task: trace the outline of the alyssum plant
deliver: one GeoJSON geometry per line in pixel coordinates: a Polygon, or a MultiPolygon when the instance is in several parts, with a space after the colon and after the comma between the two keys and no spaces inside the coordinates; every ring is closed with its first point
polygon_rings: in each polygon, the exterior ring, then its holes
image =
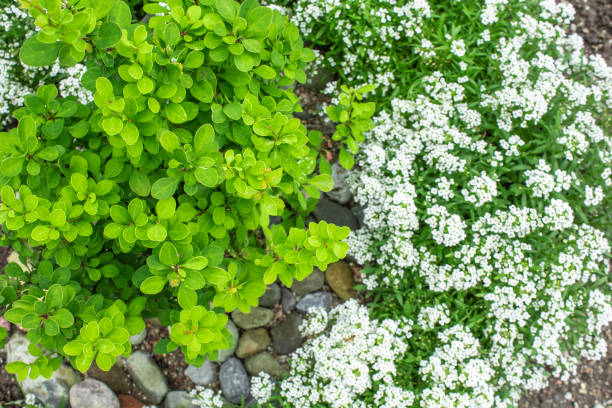
{"type": "Polygon", "coordinates": [[[24,63],[40,66],[56,62],[69,67],[82,61],[88,66],[81,83],[94,94],[94,104],[82,105],[73,97],[61,98],[52,84],[25,98],[25,107],[15,113],[20,125],[0,136],[0,171],[2,178],[0,220],[4,229],[3,244],[10,244],[29,265],[26,272],[16,264],[8,265],[0,283],[1,303],[8,306],[5,318],[27,330],[32,353],[40,357],[33,364],[13,363],[6,368],[20,377],[49,375],[66,356],[77,369],[85,372],[93,362],[107,371],[120,355],[130,355],[129,337],[144,329],[143,317],[158,316],[163,324],[171,325],[171,338],[158,343],[155,350],[165,352],[181,348],[188,362],[197,366],[230,344],[224,311],[249,310],[277,277],[287,285],[346,256],[348,229],[321,222],[304,226],[305,215],[314,206],[320,190],[327,191],[333,186],[331,175],[315,173],[319,156],[315,140],[292,114],[301,108],[290,84],[306,80],[302,69],[315,55],[304,47],[296,27],[279,14],[250,0],[240,4],[232,0],[179,0],[145,5],[145,11],[153,15],[147,23],[133,24],[129,8],[123,1],[25,0],[21,1],[42,30],[24,43],[20,55],[24,63]],[[282,223],[270,227],[270,216],[281,216],[282,223]]]}

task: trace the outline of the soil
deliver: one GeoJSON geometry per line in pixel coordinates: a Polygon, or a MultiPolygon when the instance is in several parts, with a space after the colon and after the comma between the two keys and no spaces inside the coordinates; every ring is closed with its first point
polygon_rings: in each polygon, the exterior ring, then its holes
{"type": "Polygon", "coordinates": [[[612,66],[612,1],[608,0],[568,0],[574,7],[576,11],[575,21],[572,25],[572,29],[584,39],[585,47],[587,53],[594,53],[601,54],[608,64],[612,66]]]}

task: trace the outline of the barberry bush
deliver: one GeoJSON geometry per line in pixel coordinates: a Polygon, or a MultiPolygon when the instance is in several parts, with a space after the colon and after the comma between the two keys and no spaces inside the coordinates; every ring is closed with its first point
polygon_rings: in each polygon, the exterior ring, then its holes
{"type": "Polygon", "coordinates": [[[0,300],[7,309],[5,318],[27,330],[31,353],[39,357],[33,364],[13,363],[6,368],[21,378],[48,375],[67,357],[79,371],[86,371],[94,360],[101,369],[109,370],[119,356],[131,354],[129,338],[145,328],[143,317],[156,317],[171,328],[171,337],[156,344],[159,353],[181,349],[189,363],[199,365],[230,345],[231,337],[225,326],[228,312],[239,309],[247,313],[265,291],[265,285],[278,279],[287,285],[346,256],[348,229],[323,222],[306,224],[305,218],[321,192],[333,188],[330,174],[318,174],[318,142],[292,114],[301,109],[291,84],[305,81],[304,67],[315,55],[304,46],[297,28],[279,13],[247,0],[240,4],[232,0],[178,0],[144,5],[144,11],[152,15],[146,23],[134,23],[128,5],[121,0],[103,1],[22,0],[22,6],[31,14],[40,31],[24,42],[19,55],[25,64],[38,66],[83,64],[86,68],[80,83],[93,94],[93,103],[83,104],[75,96],[59,95],[56,85],[41,86],[15,113],[19,125],[0,136],[0,152],[2,244],[14,247],[25,267],[12,262],[0,278],[0,300]]]}

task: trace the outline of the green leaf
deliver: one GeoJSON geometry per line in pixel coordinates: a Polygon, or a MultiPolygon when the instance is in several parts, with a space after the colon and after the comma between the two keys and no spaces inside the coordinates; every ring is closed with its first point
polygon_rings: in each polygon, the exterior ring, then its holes
{"type": "Polygon", "coordinates": [[[214,187],[218,184],[219,180],[218,174],[216,169],[214,168],[202,169],[204,168],[197,168],[194,173],[196,178],[199,182],[205,186],[210,188],[214,187]]]}
{"type": "Polygon", "coordinates": [[[46,335],[51,336],[55,336],[59,334],[60,329],[58,324],[52,319],[46,319],[44,323],[44,331],[46,335]]]}
{"type": "Polygon", "coordinates": [[[140,78],[137,83],[138,90],[143,94],[147,94],[153,91],[155,86],[155,84],[151,78],[145,76],[145,77],[140,78]]]}
{"type": "Polygon", "coordinates": [[[167,231],[165,227],[164,226],[160,224],[156,224],[148,229],[147,232],[147,237],[151,240],[156,242],[160,242],[164,241],[167,235],[167,231]]]}
{"type": "Polygon", "coordinates": [[[113,221],[117,223],[126,225],[131,223],[132,219],[127,209],[120,205],[113,205],[110,209],[110,215],[113,221]]]}
{"type": "Polygon", "coordinates": [[[231,22],[233,22],[236,16],[237,12],[237,8],[233,0],[217,0],[216,2],[217,10],[222,17],[231,22]]]}
{"type": "Polygon", "coordinates": [[[327,192],[331,191],[333,189],[334,183],[332,176],[328,174],[320,174],[311,178],[307,183],[311,185],[322,191],[327,192]]]}
{"type": "Polygon", "coordinates": [[[195,256],[197,257],[193,257],[181,265],[182,268],[201,270],[205,268],[208,264],[208,260],[206,257],[202,256],[195,256]]]}
{"type": "Polygon", "coordinates": [[[151,190],[151,184],[147,176],[141,172],[136,170],[131,173],[129,180],[129,185],[132,191],[141,197],[145,197],[149,195],[151,190]]]}
{"type": "Polygon", "coordinates": [[[180,124],[185,122],[188,118],[187,114],[184,108],[180,104],[176,103],[171,103],[166,105],[164,109],[165,114],[169,121],[176,124],[180,124]]]}
{"type": "Polygon", "coordinates": [[[158,180],[154,183],[151,190],[151,194],[155,199],[160,200],[172,197],[176,190],[178,186],[179,181],[173,178],[166,177],[158,180]]]}
{"type": "Polygon", "coordinates": [[[108,354],[106,354],[101,352],[97,354],[96,359],[96,363],[99,368],[103,371],[109,371],[112,367],[115,362],[115,358],[112,357],[108,354]]]}
{"type": "Polygon", "coordinates": [[[176,200],[172,197],[165,199],[159,200],[156,205],[156,213],[160,219],[168,219],[173,217],[175,213],[176,207],[176,200]]]}
{"type": "Polygon", "coordinates": [[[123,121],[119,117],[115,116],[109,116],[104,118],[102,122],[102,126],[105,131],[108,135],[113,136],[120,133],[123,128],[123,121]]]}
{"type": "Polygon", "coordinates": [[[185,285],[180,285],[178,293],[178,302],[182,309],[190,309],[197,304],[197,294],[195,290],[189,288],[185,285]]]}
{"type": "Polygon", "coordinates": [[[60,328],[68,328],[72,326],[74,322],[74,317],[70,311],[64,308],[55,311],[53,315],[54,320],[57,322],[60,328]]]}
{"type": "Polygon", "coordinates": [[[252,69],[255,62],[251,56],[247,53],[242,53],[244,54],[234,56],[234,59],[236,67],[239,70],[243,72],[248,72],[252,69]]]}
{"type": "Polygon", "coordinates": [[[184,282],[188,287],[194,290],[199,290],[203,288],[205,284],[204,278],[201,272],[196,270],[189,270],[184,282]]]}
{"type": "Polygon", "coordinates": [[[100,335],[98,323],[94,321],[90,322],[86,325],[87,326],[82,327],[80,332],[83,339],[88,342],[91,343],[95,342],[99,337],[100,335]]]}
{"type": "Polygon", "coordinates": [[[166,278],[161,276],[151,276],[146,279],[141,283],[140,288],[141,292],[145,294],[152,294],[150,295],[156,294],[162,291],[165,286],[166,282],[166,278]]]}
{"type": "Polygon", "coordinates": [[[98,30],[98,35],[94,39],[94,44],[99,48],[103,50],[114,46],[120,41],[122,34],[120,27],[112,21],[107,21],[102,23],[98,30]]]}
{"type": "Polygon", "coordinates": [[[203,64],[204,60],[204,54],[200,51],[194,50],[189,53],[185,59],[184,64],[183,62],[183,67],[189,69],[199,68],[203,64]]]}
{"type": "Polygon", "coordinates": [[[341,147],[339,155],[339,162],[342,167],[348,170],[350,170],[354,165],[354,159],[352,155],[348,152],[346,150],[344,147],[341,147]]]}
{"type": "Polygon", "coordinates": [[[276,76],[276,71],[272,68],[266,65],[259,65],[254,71],[256,74],[265,79],[274,79],[276,76]]]}
{"type": "Polygon", "coordinates": [[[203,152],[207,151],[207,148],[214,144],[215,136],[215,132],[213,126],[210,124],[205,124],[199,127],[194,137],[194,150],[197,152],[203,152]]]}
{"type": "Polygon", "coordinates": [[[168,45],[173,46],[179,42],[180,38],[180,32],[179,28],[175,23],[171,22],[165,27],[164,34],[165,41],[168,45]]]}
{"type": "Polygon", "coordinates": [[[10,157],[3,160],[0,166],[0,170],[4,176],[9,177],[13,177],[19,175],[22,171],[25,160],[23,157],[10,157]]]}
{"type": "Polygon", "coordinates": [[[159,260],[164,264],[173,267],[179,264],[179,257],[178,252],[176,248],[172,243],[168,242],[164,242],[160,249],[159,254],[159,260]]]}
{"type": "Polygon", "coordinates": [[[178,136],[175,133],[168,130],[163,130],[160,136],[160,143],[166,151],[171,152],[180,147],[178,136]]]}
{"type": "Polygon", "coordinates": [[[228,117],[233,120],[238,120],[240,119],[242,115],[243,109],[240,103],[236,102],[233,102],[233,103],[226,105],[223,107],[223,111],[227,117],[228,117]]]}
{"type": "Polygon", "coordinates": [[[26,65],[33,66],[48,66],[53,64],[56,60],[59,54],[59,43],[49,44],[43,43],[38,40],[36,35],[34,35],[26,40],[21,48],[19,53],[21,61],[26,65]]]}
{"type": "Polygon", "coordinates": [[[88,179],[83,175],[79,173],[73,173],[71,176],[70,180],[70,184],[75,191],[84,195],[87,194],[88,188],[88,179]]]}
{"type": "Polygon", "coordinates": [[[214,93],[212,87],[209,82],[205,81],[201,82],[195,82],[190,89],[190,93],[197,99],[202,102],[207,103],[211,103],[213,99],[214,93]]]}

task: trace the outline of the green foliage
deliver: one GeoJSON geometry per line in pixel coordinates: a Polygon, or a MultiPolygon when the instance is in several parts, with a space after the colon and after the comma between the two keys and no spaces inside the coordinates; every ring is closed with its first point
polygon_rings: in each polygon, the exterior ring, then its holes
{"type": "Polygon", "coordinates": [[[16,113],[20,125],[0,136],[1,223],[7,232],[2,242],[13,246],[30,271],[10,263],[0,281],[0,299],[8,308],[7,319],[27,330],[30,341],[41,346],[38,360],[30,365],[14,364],[10,369],[21,376],[49,375],[63,355],[80,371],[86,371],[93,361],[107,371],[119,356],[131,354],[129,338],[144,329],[143,318],[155,316],[172,328],[171,337],[156,345],[156,352],[169,352],[180,347],[190,364],[201,364],[206,356],[215,360],[217,350],[230,346],[224,311],[249,310],[277,276],[286,283],[305,278],[315,266],[322,269],[346,255],[348,230],[323,222],[305,227],[305,218],[322,191],[328,191],[334,186],[329,174],[315,174],[320,156],[302,123],[291,115],[302,108],[290,85],[305,80],[303,68],[315,55],[304,47],[296,27],[280,14],[249,0],[241,4],[232,0],[178,1],[145,4],[144,11],[154,15],[145,23],[132,24],[129,6],[122,1],[101,2],[95,1],[26,0],[22,1],[42,30],[24,45],[20,54],[26,63],[72,65],[81,61],[88,66],[81,83],[94,94],[94,102],[84,106],[73,97],[61,98],[53,85],[41,86],[16,113]],[[282,224],[269,228],[271,216],[280,217],[282,224]]]}
{"type": "Polygon", "coordinates": [[[364,133],[370,130],[374,127],[374,123],[371,119],[375,112],[375,102],[357,102],[363,100],[365,94],[371,92],[375,89],[375,85],[366,85],[355,89],[342,84],[338,106],[328,106],[326,110],[329,118],[333,121],[339,123],[332,137],[333,141],[340,141],[339,162],[345,169],[351,169],[354,165],[354,159],[353,154],[357,153],[359,144],[364,141],[364,133]]]}

